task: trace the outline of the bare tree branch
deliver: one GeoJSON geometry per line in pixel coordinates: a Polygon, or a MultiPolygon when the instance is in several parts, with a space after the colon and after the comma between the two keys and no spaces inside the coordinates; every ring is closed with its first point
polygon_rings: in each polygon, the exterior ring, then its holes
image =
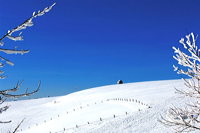
{"type": "MultiPolygon", "coordinates": [[[[5,96],[5,97],[8,97],[8,98],[19,98],[19,97],[29,96],[34,94],[39,91],[40,88],[41,82],[39,81],[39,83],[37,89],[35,89],[34,91],[31,92],[27,92],[27,89],[25,93],[22,93],[22,94],[8,94],[8,93],[2,93],[1,95],[5,96]]],[[[14,91],[16,91],[14,87],[14,91]]],[[[28,88],[27,88],[28,89],[28,88]]]]}
{"type": "Polygon", "coordinates": [[[0,121],[0,124],[4,124],[12,122],[11,120],[9,121],[0,121]]]}
{"type": "Polygon", "coordinates": [[[23,119],[18,125],[13,132],[14,133],[16,133],[19,128],[25,119],[23,119]]]}

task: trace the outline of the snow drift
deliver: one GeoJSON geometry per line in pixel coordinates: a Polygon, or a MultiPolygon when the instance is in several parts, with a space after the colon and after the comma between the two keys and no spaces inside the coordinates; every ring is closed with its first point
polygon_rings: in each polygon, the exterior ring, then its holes
{"type": "Polygon", "coordinates": [[[184,101],[188,100],[188,99],[180,97],[173,92],[175,87],[179,89],[185,88],[183,81],[179,80],[167,80],[165,81],[159,81],[143,82],[123,84],[112,85],[88,89],[63,96],[57,97],[28,100],[14,101],[4,103],[10,106],[9,110],[0,116],[0,120],[12,120],[12,123],[6,124],[0,124],[0,132],[4,133],[14,129],[21,120],[24,119],[24,121],[17,132],[22,133],[68,133],[72,132],[89,133],[127,133],[133,132],[138,133],[165,133],[172,132],[173,129],[164,127],[165,126],[158,122],[160,115],[164,115],[170,106],[175,105],[183,106],[184,101]]]}

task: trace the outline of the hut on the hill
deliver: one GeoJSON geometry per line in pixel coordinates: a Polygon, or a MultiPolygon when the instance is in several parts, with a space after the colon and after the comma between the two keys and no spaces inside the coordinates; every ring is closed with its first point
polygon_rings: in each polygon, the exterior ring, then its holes
{"type": "Polygon", "coordinates": [[[118,84],[123,84],[123,81],[122,80],[118,80],[117,83],[118,84]]]}

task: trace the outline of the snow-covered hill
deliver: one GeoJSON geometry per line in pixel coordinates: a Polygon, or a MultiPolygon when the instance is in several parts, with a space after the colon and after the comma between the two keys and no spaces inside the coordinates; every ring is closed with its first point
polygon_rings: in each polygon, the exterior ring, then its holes
{"type": "Polygon", "coordinates": [[[165,81],[154,81],[112,85],[94,88],[89,89],[77,92],[64,96],[48,98],[44,98],[31,100],[25,100],[9,102],[4,103],[10,106],[9,110],[0,115],[0,120],[12,120],[12,123],[8,124],[0,124],[0,133],[6,133],[10,130],[13,130],[20,121],[24,119],[24,121],[17,132],[22,133],[69,133],[73,132],[84,133],[151,133],[165,133],[172,132],[172,129],[164,127],[163,125],[158,122],[160,115],[165,113],[166,111],[172,104],[181,106],[186,99],[181,98],[174,93],[174,89],[175,87],[179,89],[185,88],[182,80],[167,80],[165,81]]]}

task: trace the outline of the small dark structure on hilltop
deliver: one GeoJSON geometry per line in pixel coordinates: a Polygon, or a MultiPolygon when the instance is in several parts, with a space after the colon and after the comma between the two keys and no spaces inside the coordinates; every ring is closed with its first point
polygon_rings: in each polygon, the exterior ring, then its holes
{"type": "Polygon", "coordinates": [[[122,80],[118,80],[117,83],[118,84],[123,84],[123,81],[122,80]]]}

